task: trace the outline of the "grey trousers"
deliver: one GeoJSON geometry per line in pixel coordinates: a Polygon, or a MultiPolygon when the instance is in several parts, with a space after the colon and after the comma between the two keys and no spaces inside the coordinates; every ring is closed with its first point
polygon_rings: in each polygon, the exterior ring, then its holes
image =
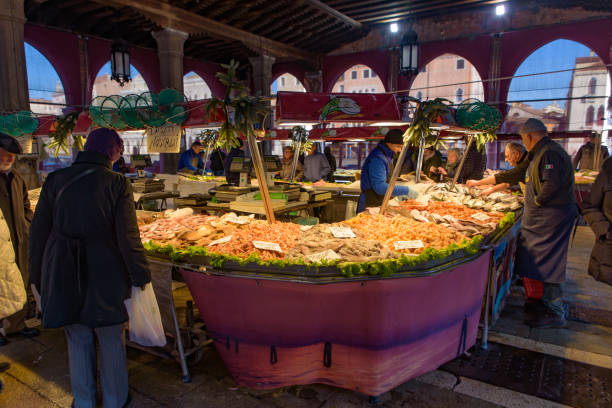
{"type": "Polygon", "coordinates": [[[551,311],[561,317],[564,317],[565,313],[563,301],[563,289],[562,284],[550,283],[543,282],[543,290],[542,303],[551,311]]]}
{"type": "Polygon", "coordinates": [[[106,326],[94,329],[78,324],[64,326],[68,344],[70,373],[72,390],[74,398],[74,408],[96,408],[97,372],[97,357],[95,336],[98,340],[100,357],[100,372],[104,408],[120,408],[124,406],[128,397],[128,380],[126,356],[123,325],[106,326]]]}

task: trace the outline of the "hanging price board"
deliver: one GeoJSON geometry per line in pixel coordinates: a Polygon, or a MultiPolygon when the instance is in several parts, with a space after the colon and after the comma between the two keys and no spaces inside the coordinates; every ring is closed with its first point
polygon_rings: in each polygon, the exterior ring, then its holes
{"type": "Polygon", "coordinates": [[[146,131],[147,149],[148,153],[180,153],[180,142],[182,131],[181,125],[166,124],[158,127],[147,127],[146,131]]]}

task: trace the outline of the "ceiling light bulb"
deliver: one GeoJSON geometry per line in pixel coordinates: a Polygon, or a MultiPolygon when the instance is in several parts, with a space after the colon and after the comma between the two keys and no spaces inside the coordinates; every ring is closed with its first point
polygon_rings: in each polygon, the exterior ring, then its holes
{"type": "Polygon", "coordinates": [[[399,31],[399,27],[397,23],[391,23],[390,26],[390,31],[393,33],[397,33],[399,31]]]}
{"type": "Polygon", "coordinates": [[[503,4],[496,6],[495,11],[497,16],[500,16],[505,14],[505,5],[503,4]]]}

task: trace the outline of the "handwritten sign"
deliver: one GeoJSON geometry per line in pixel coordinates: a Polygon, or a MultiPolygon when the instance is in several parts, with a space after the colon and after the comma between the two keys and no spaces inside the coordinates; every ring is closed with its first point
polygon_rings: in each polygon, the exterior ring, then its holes
{"type": "Polygon", "coordinates": [[[481,213],[476,213],[471,215],[471,217],[477,220],[485,222],[486,221],[490,219],[491,217],[484,213],[480,212],[481,213]]]}
{"type": "Polygon", "coordinates": [[[311,229],[312,227],[313,229],[313,225],[302,225],[301,227],[300,225],[300,230],[303,231],[307,231],[311,229]]]}
{"type": "Polygon", "coordinates": [[[212,246],[221,244],[226,243],[230,241],[232,237],[232,235],[231,235],[224,237],[211,242],[212,243],[208,244],[209,247],[212,246]]]}
{"type": "Polygon", "coordinates": [[[278,252],[282,252],[282,250],[279,244],[261,241],[252,241],[252,242],[255,247],[256,248],[264,250],[274,251],[278,252]]]}
{"type": "Polygon", "coordinates": [[[177,125],[171,125],[167,124],[159,127],[147,127],[146,131],[147,149],[148,153],[180,153],[180,142],[182,131],[181,126],[177,125]]]}
{"type": "Polygon", "coordinates": [[[411,240],[407,241],[398,241],[394,242],[394,246],[395,250],[412,249],[423,248],[424,246],[423,242],[420,240],[411,240]]]}
{"type": "Polygon", "coordinates": [[[356,238],[356,236],[352,230],[348,227],[330,227],[329,229],[333,236],[337,238],[356,238]]]}
{"type": "Polygon", "coordinates": [[[249,223],[249,221],[250,220],[241,218],[235,217],[229,217],[225,219],[226,222],[242,225],[249,223]]]}
{"type": "Polygon", "coordinates": [[[312,262],[320,262],[325,259],[325,260],[332,261],[334,260],[341,259],[341,256],[339,255],[334,251],[330,249],[325,251],[313,254],[307,256],[307,259],[312,262]]]}

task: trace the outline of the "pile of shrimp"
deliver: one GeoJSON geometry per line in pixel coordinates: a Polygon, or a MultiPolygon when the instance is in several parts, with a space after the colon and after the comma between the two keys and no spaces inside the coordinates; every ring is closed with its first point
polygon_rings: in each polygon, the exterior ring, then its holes
{"type": "Polygon", "coordinates": [[[299,225],[291,223],[269,223],[266,221],[253,221],[242,229],[233,232],[231,241],[213,246],[211,250],[217,253],[245,258],[252,254],[257,254],[262,260],[283,259],[286,252],[296,246],[301,232],[299,225]],[[282,252],[263,250],[254,247],[253,241],[261,241],[279,244],[282,252]]]}
{"type": "Polygon", "coordinates": [[[431,223],[422,223],[406,217],[398,215],[394,216],[388,216],[377,214],[360,213],[358,216],[342,223],[350,226],[358,238],[366,239],[381,242],[391,251],[396,251],[394,243],[398,241],[406,241],[419,240],[423,242],[424,247],[420,248],[404,249],[397,252],[411,254],[419,254],[426,248],[442,249],[454,243],[459,244],[467,237],[453,229],[444,226],[431,223]]]}

